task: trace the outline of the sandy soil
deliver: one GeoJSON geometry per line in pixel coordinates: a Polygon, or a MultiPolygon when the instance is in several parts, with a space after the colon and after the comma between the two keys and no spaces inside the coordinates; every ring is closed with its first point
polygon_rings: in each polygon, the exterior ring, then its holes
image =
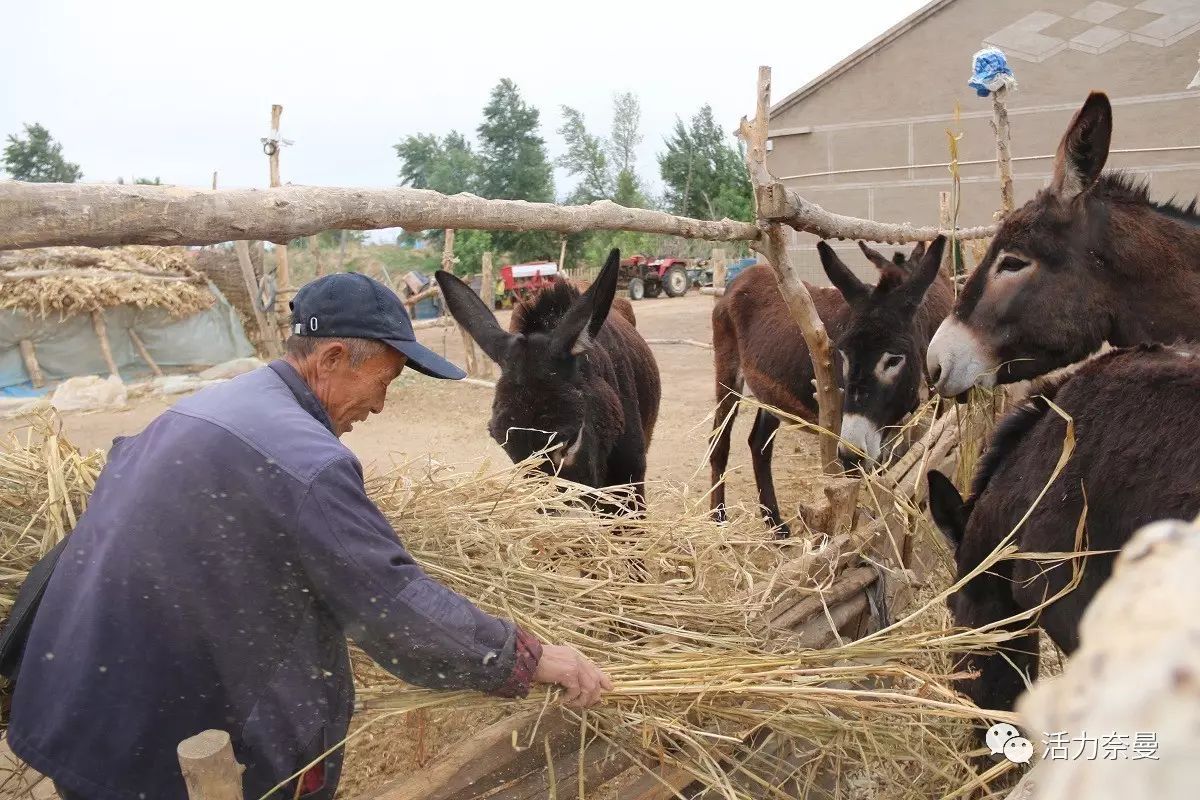
{"type": "MultiPolygon", "coordinates": [[[[485,432],[493,393],[486,387],[433,380],[408,372],[391,388],[385,410],[346,436],[345,441],[367,465],[382,468],[426,458],[454,464],[478,463],[485,458],[502,465],[508,458],[485,432]]],[[[707,438],[711,429],[714,400],[712,351],[685,345],[655,345],[654,350],[662,376],[663,394],[659,418],[649,457],[649,480],[687,483],[697,493],[708,490],[707,438]]],[[[117,411],[70,413],[63,416],[64,432],[78,447],[107,449],[115,436],[136,433],[179,398],[148,397],[133,401],[129,408],[117,411]]],[[[644,300],[635,305],[640,331],[648,338],[685,338],[711,342],[710,297],[690,293],[684,298],[644,300]]],[[[783,429],[776,444],[776,481],[785,517],[809,494],[809,485],[817,475],[815,436],[783,429]]],[[[754,494],[747,442],[752,414],[741,413],[733,430],[729,501],[753,503],[754,494]]],[[[456,329],[419,330],[421,341],[460,364],[463,360],[463,343],[456,329]]],[[[0,434],[21,427],[20,421],[0,419],[0,434]]],[[[500,312],[501,323],[507,325],[507,312],[500,312]]]]}

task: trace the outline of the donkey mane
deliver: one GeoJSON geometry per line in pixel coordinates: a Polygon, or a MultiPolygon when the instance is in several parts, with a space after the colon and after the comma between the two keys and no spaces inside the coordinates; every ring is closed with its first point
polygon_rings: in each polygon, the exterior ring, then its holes
{"type": "Polygon", "coordinates": [[[573,283],[560,276],[555,276],[550,283],[532,296],[522,300],[514,307],[511,322],[511,329],[515,332],[527,335],[535,333],[550,333],[577,300],[581,297],[581,293],[573,283]]]}
{"type": "Polygon", "coordinates": [[[908,266],[899,260],[894,267],[890,266],[880,271],[879,279],[874,288],[874,295],[881,295],[889,293],[903,284],[909,278],[908,266]]]}
{"type": "Polygon", "coordinates": [[[1149,195],[1149,185],[1147,181],[1127,172],[1121,171],[1112,171],[1102,175],[1097,184],[1096,188],[1100,197],[1113,201],[1143,204],[1170,218],[1193,225],[1200,225],[1200,198],[1193,198],[1190,204],[1184,205],[1173,197],[1165,202],[1159,202],[1151,199],[1149,195]]]}

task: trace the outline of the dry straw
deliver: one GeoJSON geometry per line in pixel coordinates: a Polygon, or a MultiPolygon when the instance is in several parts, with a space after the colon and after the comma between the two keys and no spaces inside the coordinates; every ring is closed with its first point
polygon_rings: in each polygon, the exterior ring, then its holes
{"type": "MultiPolygon", "coordinates": [[[[602,664],[614,679],[616,691],[579,721],[584,742],[600,741],[645,769],[662,762],[683,769],[725,798],[807,796],[895,798],[965,795],[981,782],[969,764],[971,727],[982,719],[1013,719],[1008,715],[981,712],[951,692],[954,652],[1000,646],[1013,635],[995,626],[977,632],[947,627],[943,592],[930,595],[899,624],[836,648],[797,651],[785,634],[768,631],[762,620],[783,592],[812,592],[829,578],[832,558],[818,541],[776,542],[767,538],[757,513],[735,507],[725,527],[709,521],[706,497],[675,486],[653,485],[651,506],[643,519],[606,520],[585,509],[597,492],[539,473],[528,464],[462,472],[427,462],[406,465],[370,483],[370,492],[427,572],[493,612],[514,619],[546,640],[573,644],[602,664]]],[[[99,454],[84,457],[45,425],[10,441],[0,458],[0,531],[3,535],[6,603],[34,559],[70,529],[82,511],[102,462],[99,454]]],[[[512,712],[545,705],[553,695],[538,689],[525,701],[492,700],[473,693],[424,691],[381,676],[378,670],[360,670],[358,736],[376,722],[417,710],[496,709],[512,712]]],[[[993,559],[1013,555],[1011,545],[993,559]]]]}
{"type": "Polygon", "coordinates": [[[211,307],[214,298],[203,276],[192,268],[184,249],[147,246],[128,246],[113,248],[60,247],[25,250],[0,255],[0,308],[24,311],[42,318],[57,315],[61,318],[122,305],[161,309],[176,317],[187,316],[211,307]]]}

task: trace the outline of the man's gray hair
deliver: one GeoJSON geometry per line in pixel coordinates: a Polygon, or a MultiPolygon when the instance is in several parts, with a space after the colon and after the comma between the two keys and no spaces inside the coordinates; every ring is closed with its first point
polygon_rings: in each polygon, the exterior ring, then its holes
{"type": "Polygon", "coordinates": [[[389,346],[379,340],[348,337],[317,337],[290,335],[286,342],[286,353],[295,360],[302,361],[313,355],[322,344],[333,342],[340,342],[347,347],[351,368],[359,367],[366,361],[385,352],[389,346]]]}

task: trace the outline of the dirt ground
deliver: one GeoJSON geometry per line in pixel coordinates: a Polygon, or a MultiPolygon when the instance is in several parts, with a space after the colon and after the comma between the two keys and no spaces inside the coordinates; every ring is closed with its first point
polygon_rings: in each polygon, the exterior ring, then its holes
{"type": "MultiPolygon", "coordinates": [[[[408,371],[391,388],[385,410],[346,436],[345,441],[367,467],[386,468],[428,458],[450,464],[470,466],[487,459],[498,466],[507,462],[507,456],[486,432],[493,392],[484,386],[432,380],[408,371]]],[[[690,490],[701,494],[709,488],[709,470],[706,456],[715,398],[711,350],[685,345],[656,345],[652,346],[662,375],[663,394],[658,422],[649,456],[649,480],[688,484],[690,490]]],[[[108,448],[114,436],[135,434],[176,400],[179,396],[166,398],[148,397],[132,401],[127,410],[63,414],[64,433],[82,449],[108,448]]],[[[687,338],[710,343],[712,297],[691,293],[682,298],[644,300],[635,304],[639,329],[646,338],[687,338]]],[[[784,516],[794,513],[797,504],[809,496],[809,485],[817,475],[815,437],[801,432],[781,430],[775,452],[777,488],[784,516]]],[[[753,414],[742,412],[735,424],[729,470],[729,503],[754,503],[754,492],[747,441],[753,414]]],[[[462,365],[464,346],[456,328],[419,330],[420,341],[462,365]]],[[[0,419],[0,434],[21,427],[21,421],[0,419]]],[[[508,312],[499,312],[501,324],[507,326],[508,312]]]]}

